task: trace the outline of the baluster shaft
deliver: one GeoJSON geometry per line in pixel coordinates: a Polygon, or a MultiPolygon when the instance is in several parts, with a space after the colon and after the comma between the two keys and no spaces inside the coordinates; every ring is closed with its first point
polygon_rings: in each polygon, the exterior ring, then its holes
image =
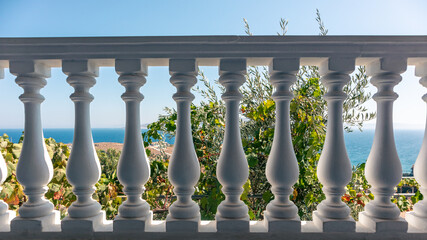
{"type": "Polygon", "coordinates": [[[101,205],[91,197],[95,190],[95,185],[100,177],[101,172],[100,165],[94,146],[92,137],[90,121],[90,103],[94,98],[89,92],[90,88],[95,85],[96,81],[94,77],[98,76],[98,68],[93,62],[86,60],[63,60],[63,72],[68,75],[67,82],[76,90],[70,97],[75,105],[75,123],[73,144],[66,171],[68,181],[73,187],[73,191],[78,199],[68,208],[68,215],[61,223],[62,231],[71,232],[79,231],[88,232],[94,231],[101,226],[105,218],[105,214],[101,209],[101,205]]]}
{"type": "Polygon", "coordinates": [[[272,191],[276,198],[267,205],[264,215],[264,222],[269,232],[290,232],[288,231],[299,232],[301,229],[301,223],[298,214],[298,210],[294,203],[290,201],[289,197],[292,192],[292,187],[298,179],[299,169],[292,142],[290,124],[290,102],[294,96],[289,89],[292,84],[296,81],[296,74],[299,69],[299,59],[274,59],[269,67],[270,75],[270,82],[276,89],[272,97],[276,104],[276,118],[274,138],[272,148],[267,162],[266,171],[267,180],[272,184],[272,191]]]}
{"type": "Polygon", "coordinates": [[[348,83],[351,79],[349,75],[354,69],[355,61],[353,58],[330,58],[320,66],[321,82],[328,88],[328,92],[324,96],[327,102],[328,108],[328,117],[326,138],[317,169],[318,177],[323,186],[323,190],[327,198],[321,202],[317,207],[317,211],[313,212],[313,222],[324,232],[355,232],[355,221],[350,216],[350,210],[348,206],[340,200],[345,191],[345,187],[351,179],[352,173],[352,167],[346,151],[343,132],[343,121],[342,117],[343,107],[343,102],[347,96],[342,90],[344,85],[348,83]]]}
{"type": "Polygon", "coordinates": [[[197,67],[195,59],[171,59],[169,64],[171,77],[170,82],[177,88],[177,92],[172,96],[177,104],[177,127],[174,148],[168,170],[169,178],[174,187],[174,192],[177,196],[177,201],[173,203],[169,209],[169,214],[166,221],[166,230],[176,232],[181,231],[187,231],[197,232],[199,228],[200,218],[199,207],[196,202],[192,201],[191,196],[194,192],[194,188],[198,181],[200,176],[200,166],[195,151],[192,137],[190,111],[190,106],[194,96],[190,91],[191,87],[197,82],[197,67]]]}
{"type": "MultiPolygon", "coordinates": [[[[4,230],[8,232],[10,226],[10,222],[16,215],[15,211],[9,210],[8,209],[9,207],[7,203],[6,203],[2,200],[0,200],[0,231],[4,230]]],[[[3,184],[7,177],[8,172],[6,163],[4,158],[2,154],[0,152],[0,185],[3,184]]],[[[0,187],[0,191],[4,188],[0,187]]]]}
{"type": "MultiPolygon", "coordinates": [[[[10,222],[16,215],[15,211],[9,210],[8,209],[9,207],[7,203],[6,203],[2,200],[0,200],[0,231],[5,230],[9,230],[10,226],[10,222]]],[[[5,160],[2,154],[0,152],[0,185],[3,184],[7,177],[8,173],[7,165],[6,164],[5,160]]],[[[4,71],[2,66],[0,64],[0,79],[4,78],[4,71]]],[[[2,189],[2,187],[0,187],[0,192],[2,189]]]]}
{"type": "MultiPolygon", "coordinates": [[[[0,201],[0,225],[7,230],[9,230],[6,228],[10,228],[10,222],[16,215],[14,211],[8,210],[9,207],[8,204],[1,200],[0,201]]],[[[7,166],[2,154],[0,152],[0,184],[3,184],[7,177],[8,172],[7,170],[7,166]]],[[[3,66],[0,65],[0,79],[4,79],[4,71],[3,66]]],[[[2,187],[0,187],[0,192],[2,189],[2,187]]]]}
{"type": "Polygon", "coordinates": [[[402,175],[402,169],[395,145],[393,130],[393,102],[397,99],[398,95],[393,91],[393,87],[399,83],[402,78],[400,74],[405,71],[407,66],[406,59],[394,58],[383,58],[368,65],[367,74],[371,76],[371,82],[379,91],[372,97],[377,103],[377,116],[375,134],[372,148],[367,160],[365,172],[366,178],[371,185],[371,191],[374,195],[375,199],[367,204],[364,212],[359,213],[359,219],[362,224],[369,228],[378,232],[390,231],[403,232],[407,232],[407,223],[404,219],[400,217],[400,210],[390,200],[394,193],[395,186],[400,182],[402,175]]]}
{"type": "MultiPolygon", "coordinates": [[[[427,120],[426,124],[423,142],[418,156],[415,163],[414,168],[414,175],[416,180],[420,186],[420,190],[423,196],[427,196],[427,120]]],[[[415,204],[412,212],[406,213],[406,219],[411,227],[413,227],[424,232],[427,232],[427,197],[424,197],[424,199],[415,204]]],[[[419,81],[422,86],[427,87],[427,62],[424,62],[417,65],[415,69],[415,75],[422,78],[419,81]]],[[[427,104],[427,93],[422,98],[427,104]]]]}
{"type": "Polygon", "coordinates": [[[119,81],[127,90],[121,97],[126,104],[126,121],[125,136],[123,148],[118,165],[118,178],[123,185],[127,199],[119,208],[119,213],[114,222],[113,228],[115,232],[133,232],[144,231],[146,226],[151,223],[152,215],[149,204],[140,197],[145,190],[144,186],[150,176],[150,166],[144,148],[141,134],[140,115],[140,103],[144,97],[138,90],[146,83],[147,67],[139,60],[116,60],[116,72],[120,74],[119,81]]]}
{"type": "Polygon", "coordinates": [[[47,84],[45,78],[50,77],[50,68],[41,63],[30,61],[23,62],[10,62],[10,72],[16,76],[16,83],[24,89],[24,93],[18,98],[24,103],[25,113],[24,139],[21,153],[16,170],[17,179],[24,187],[24,192],[29,199],[19,209],[19,217],[15,218],[11,223],[11,231],[44,231],[53,225],[59,218],[58,211],[53,211],[54,205],[43,197],[47,190],[47,185],[53,177],[53,168],[51,160],[47,152],[43,136],[41,117],[41,104],[45,98],[40,94],[40,90],[47,84]]]}
{"type": "Polygon", "coordinates": [[[225,199],[218,207],[216,216],[217,226],[217,231],[222,232],[238,231],[239,232],[249,232],[249,224],[248,207],[239,199],[243,191],[242,187],[247,181],[249,174],[248,165],[242,145],[239,123],[239,104],[242,96],[238,89],[245,82],[246,64],[246,59],[224,59],[220,61],[220,76],[219,81],[225,88],[225,92],[222,96],[226,106],[226,124],[223,144],[219,159],[218,158],[217,172],[218,180],[223,186],[222,191],[225,195],[225,199]]]}

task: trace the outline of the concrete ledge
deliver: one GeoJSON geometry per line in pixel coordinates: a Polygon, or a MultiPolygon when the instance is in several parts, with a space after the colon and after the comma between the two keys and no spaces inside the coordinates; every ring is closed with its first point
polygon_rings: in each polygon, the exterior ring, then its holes
{"type": "Polygon", "coordinates": [[[190,239],[195,240],[212,240],[216,239],[227,240],[235,239],[256,240],[254,239],[265,240],[283,239],[308,240],[326,239],[337,240],[348,239],[363,240],[367,239],[374,240],[394,239],[423,240],[427,239],[427,234],[423,233],[381,233],[377,234],[369,233],[300,233],[290,232],[285,234],[283,233],[179,233],[173,232],[154,233],[150,232],[138,233],[124,233],[98,232],[88,235],[82,235],[69,233],[69,234],[62,233],[44,232],[45,233],[31,234],[1,233],[0,236],[0,240],[15,240],[31,239],[62,240],[80,239],[109,240],[118,239],[141,240],[139,239],[152,240],[168,239],[175,240],[186,240],[190,239]]]}
{"type": "Polygon", "coordinates": [[[268,232],[263,221],[251,221],[249,224],[250,232],[216,232],[216,221],[201,221],[199,232],[189,232],[185,233],[179,232],[165,232],[165,221],[153,221],[151,225],[147,226],[146,232],[140,232],[136,233],[128,232],[113,232],[113,228],[112,223],[104,227],[102,231],[81,233],[77,231],[71,232],[63,232],[59,229],[55,232],[0,232],[0,240],[42,239],[53,240],[70,240],[74,239],[79,240],[106,240],[121,239],[138,240],[142,239],[147,240],[156,240],[165,239],[178,240],[183,239],[202,240],[219,239],[223,240],[240,239],[251,240],[260,239],[271,240],[276,239],[317,240],[325,239],[340,240],[345,239],[366,240],[364,239],[375,240],[394,239],[423,240],[427,239],[427,232],[422,233],[409,229],[409,233],[395,232],[386,232],[374,233],[357,222],[356,227],[356,232],[348,233],[339,232],[331,233],[323,233],[311,222],[301,221],[301,233],[295,232],[282,232],[278,233],[268,232]]]}
{"type": "Polygon", "coordinates": [[[8,67],[10,60],[50,60],[45,63],[52,67],[60,67],[62,59],[98,59],[97,64],[101,66],[114,66],[114,59],[143,59],[148,66],[168,66],[170,58],[197,58],[199,66],[216,66],[221,58],[246,58],[248,65],[268,65],[272,58],[279,57],[299,57],[302,65],[315,65],[319,64],[329,57],[340,56],[356,56],[356,65],[362,65],[373,60],[371,59],[389,56],[404,56],[409,58],[408,62],[411,66],[423,60],[418,58],[425,58],[427,53],[427,36],[288,36],[284,38],[280,36],[147,36],[145,37],[75,37],[41,38],[0,38],[0,66],[8,67]]]}

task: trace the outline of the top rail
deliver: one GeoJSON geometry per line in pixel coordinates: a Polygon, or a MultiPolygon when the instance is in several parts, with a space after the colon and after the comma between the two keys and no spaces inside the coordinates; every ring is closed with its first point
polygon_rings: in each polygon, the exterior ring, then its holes
{"type": "Polygon", "coordinates": [[[267,65],[272,58],[281,57],[294,57],[301,58],[301,65],[318,65],[323,58],[334,57],[356,57],[356,64],[362,65],[369,62],[374,58],[393,56],[408,58],[408,64],[413,65],[419,62],[419,58],[427,58],[427,36],[162,36],[156,37],[73,37],[51,38],[0,38],[0,66],[8,67],[8,60],[48,60],[50,67],[61,67],[61,59],[98,59],[98,66],[114,66],[114,59],[144,59],[147,65],[156,66],[168,66],[168,59],[175,58],[197,58],[199,65],[210,66],[217,65],[220,58],[246,58],[249,65],[267,65]]]}

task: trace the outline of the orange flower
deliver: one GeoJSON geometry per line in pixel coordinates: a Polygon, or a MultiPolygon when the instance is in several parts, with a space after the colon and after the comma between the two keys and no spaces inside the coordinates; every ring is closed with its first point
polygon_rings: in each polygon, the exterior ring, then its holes
{"type": "Polygon", "coordinates": [[[342,201],[349,202],[351,198],[350,195],[346,194],[347,195],[342,196],[342,201]]]}

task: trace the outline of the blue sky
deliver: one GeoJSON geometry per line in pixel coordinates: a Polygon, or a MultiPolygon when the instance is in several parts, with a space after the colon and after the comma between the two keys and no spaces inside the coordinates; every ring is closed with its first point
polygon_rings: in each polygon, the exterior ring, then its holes
{"type": "MultiPolygon", "coordinates": [[[[0,0],[0,37],[56,37],[89,36],[217,35],[244,35],[243,18],[247,19],[251,26],[252,32],[257,35],[275,35],[279,28],[279,18],[286,18],[289,22],[288,35],[318,35],[318,26],[315,20],[315,10],[319,9],[330,35],[427,35],[427,1],[395,1],[391,0],[381,1],[364,0],[352,1],[253,1],[249,0],[207,1],[125,1],[97,1],[77,0],[69,1],[47,0],[0,0]]],[[[97,83],[91,91],[95,98],[92,104],[92,127],[123,127],[125,121],[124,104],[120,97],[124,89],[117,81],[117,75],[112,68],[101,68],[97,83]]],[[[48,79],[48,85],[41,91],[46,99],[42,107],[43,127],[48,128],[64,128],[73,127],[74,117],[73,103],[68,97],[74,89],[65,82],[66,76],[58,69],[52,69],[52,77],[48,79]]],[[[402,83],[395,88],[400,97],[395,103],[394,122],[398,128],[422,128],[425,121],[425,104],[420,98],[427,90],[418,84],[418,78],[414,77],[414,70],[411,66],[405,74],[402,83]]],[[[154,121],[166,105],[172,108],[175,104],[171,97],[176,90],[169,82],[169,76],[167,67],[150,67],[147,83],[141,90],[145,97],[141,109],[142,124],[154,121]]],[[[3,101],[0,122],[0,128],[22,128],[24,123],[23,112],[23,104],[17,99],[23,90],[14,83],[14,77],[5,69],[5,79],[0,80],[0,95],[3,101]]],[[[217,77],[217,67],[202,68],[211,81],[217,77]]],[[[369,109],[375,110],[375,104],[372,100],[367,105],[369,109]]],[[[369,89],[374,92],[374,88],[369,89]]]]}

